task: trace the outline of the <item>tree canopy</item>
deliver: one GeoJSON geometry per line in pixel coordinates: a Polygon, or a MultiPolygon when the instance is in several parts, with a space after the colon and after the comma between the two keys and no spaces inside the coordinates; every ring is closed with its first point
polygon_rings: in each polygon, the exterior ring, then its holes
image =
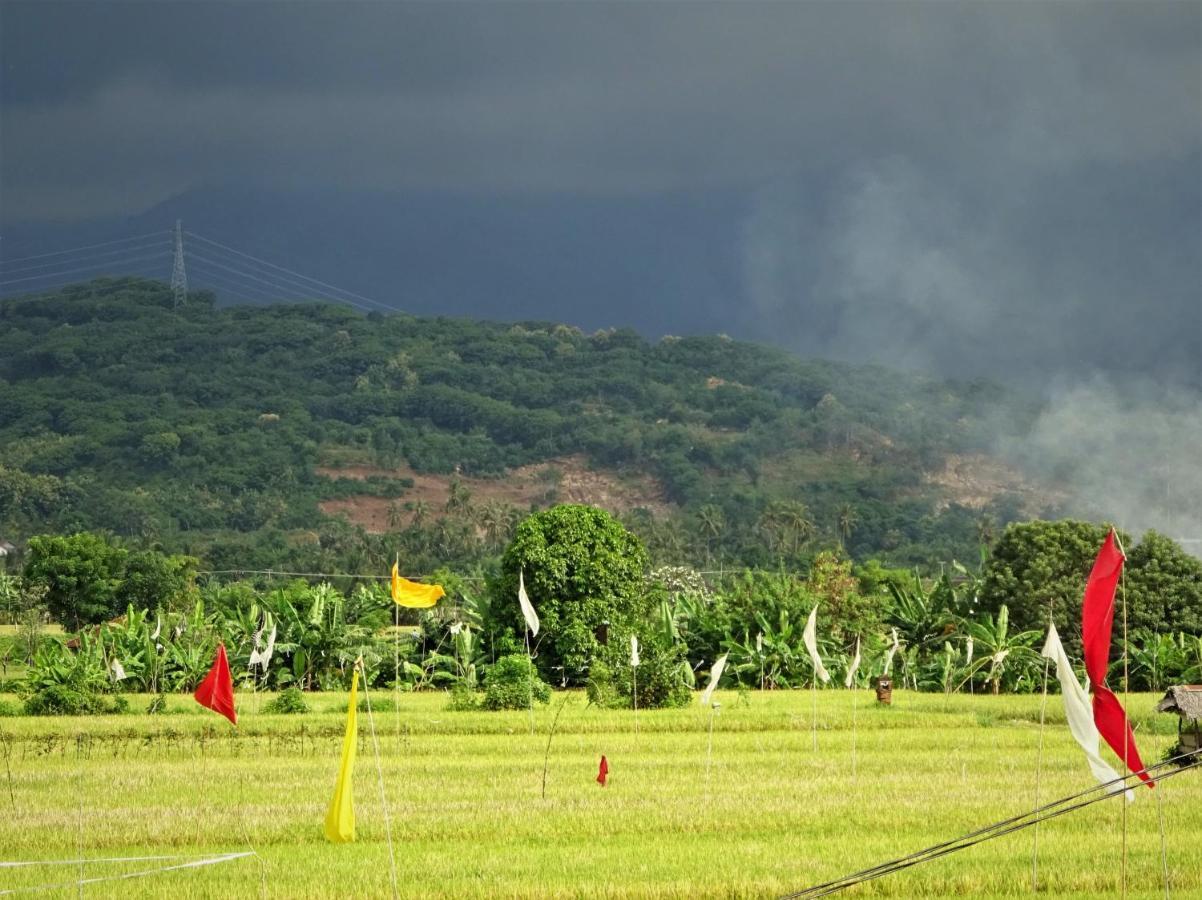
{"type": "Polygon", "coordinates": [[[649,558],[641,541],[610,514],[591,506],[561,505],[533,514],[522,522],[501,561],[501,574],[489,587],[495,624],[513,634],[515,647],[524,647],[525,624],[517,600],[520,572],[540,622],[536,661],[541,672],[558,682],[582,683],[601,642],[626,642],[638,623],[648,618],[652,602],[643,585],[649,558]]]}

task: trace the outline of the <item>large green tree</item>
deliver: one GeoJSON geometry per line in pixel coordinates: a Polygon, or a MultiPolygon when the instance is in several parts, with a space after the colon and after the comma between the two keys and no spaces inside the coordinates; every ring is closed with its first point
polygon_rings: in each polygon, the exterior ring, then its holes
{"type": "MultiPolygon", "coordinates": [[[[1038,521],[1008,525],[983,570],[979,608],[994,613],[1004,604],[1010,608],[1012,622],[1017,629],[1046,629],[1049,606],[1056,625],[1072,652],[1080,653],[1080,606],[1087,577],[1109,526],[1072,520],[1038,521]]],[[[1126,604],[1128,629],[1202,634],[1202,563],[1185,553],[1174,541],[1155,532],[1148,532],[1137,547],[1122,532],[1118,533],[1129,557],[1116,602],[1126,604]]],[[[1121,622],[1121,612],[1116,615],[1116,623],[1121,622]]]]}
{"type": "Polygon", "coordinates": [[[1202,560],[1188,554],[1173,540],[1155,531],[1149,531],[1143,537],[1139,545],[1129,552],[1125,587],[1129,604],[1128,615],[1128,628],[1164,633],[1181,630],[1193,635],[1202,635],[1202,560]]]}
{"type": "Polygon", "coordinates": [[[66,536],[38,536],[30,539],[25,571],[26,582],[44,587],[47,607],[52,616],[67,628],[72,629],[109,620],[121,614],[130,606],[140,610],[182,610],[190,606],[195,592],[195,579],[198,561],[193,557],[164,554],[156,550],[129,551],[99,533],[82,532],[66,536]]]}
{"type": "Polygon", "coordinates": [[[540,632],[534,643],[538,668],[550,679],[582,683],[599,646],[599,634],[611,641],[628,641],[630,633],[648,618],[652,601],[643,584],[649,558],[641,541],[610,514],[598,508],[580,505],[560,505],[531,515],[517,527],[515,536],[503,555],[501,575],[490,584],[492,627],[510,636],[515,648],[524,646],[525,623],[518,604],[519,572],[523,573],[527,592],[540,620],[540,632]]]}
{"type": "Polygon", "coordinates": [[[83,532],[66,536],[36,536],[29,539],[26,557],[25,577],[30,584],[43,585],[46,590],[46,604],[52,616],[66,627],[77,629],[84,625],[98,623],[116,616],[125,604],[120,595],[128,552],[96,534],[83,532]]]}

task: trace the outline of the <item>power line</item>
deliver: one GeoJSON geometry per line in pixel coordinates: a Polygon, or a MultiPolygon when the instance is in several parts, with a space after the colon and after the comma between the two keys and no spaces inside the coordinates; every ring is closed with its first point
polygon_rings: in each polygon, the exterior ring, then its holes
{"type": "Polygon", "coordinates": [[[189,255],[193,260],[197,260],[220,269],[263,284],[276,290],[288,293],[305,300],[320,299],[331,299],[337,302],[348,304],[367,311],[368,308],[357,302],[342,298],[316,296],[312,293],[307,295],[303,294],[297,289],[285,287],[278,282],[261,278],[254,274],[227,266],[221,263],[197,254],[192,250],[189,255]]]}
{"type": "Polygon", "coordinates": [[[261,264],[337,292],[391,311],[404,312],[401,308],[367,297],[363,295],[311,277],[244,252],[220,243],[191,231],[186,231],[188,236],[261,264]]]}
{"type": "MultiPolygon", "coordinates": [[[[300,280],[254,269],[250,269],[246,274],[263,275],[274,285],[281,285],[283,289],[290,289],[292,293],[301,295],[306,299],[313,299],[317,298],[328,299],[334,302],[351,304],[360,308],[366,308],[350,300],[304,283],[300,280]]],[[[242,269],[248,268],[248,264],[240,261],[227,258],[223,260],[235,266],[243,267],[237,270],[242,274],[242,269]]],[[[206,252],[213,252],[208,248],[204,248],[206,252]]],[[[192,257],[197,256],[193,250],[192,257]]],[[[215,251],[219,254],[223,251],[215,251]]]]}
{"type": "MultiPolygon", "coordinates": [[[[0,294],[0,299],[8,299],[32,296],[47,293],[57,288],[72,286],[84,283],[77,277],[69,277],[36,286],[29,286],[0,294]]],[[[162,270],[146,271],[140,269],[132,271],[128,270],[120,274],[97,274],[94,278],[110,278],[114,279],[133,278],[143,278],[160,282],[165,281],[162,270]]]]}
{"type": "Polygon", "coordinates": [[[168,255],[168,251],[160,250],[153,254],[120,260],[57,271],[40,275],[27,276],[20,278],[0,280],[0,286],[22,282],[35,281],[67,274],[92,271],[111,266],[122,266],[153,259],[160,258],[168,255]]]}
{"type": "MultiPolygon", "coordinates": [[[[10,267],[8,260],[0,260],[0,271],[4,274],[19,274],[23,272],[56,267],[95,258],[96,259],[129,253],[138,252],[166,242],[162,236],[157,236],[157,240],[144,240],[144,246],[133,246],[93,253],[85,253],[72,259],[38,263],[32,265],[20,266],[14,269],[10,267]]],[[[98,263],[99,266],[106,263],[98,263]]]]}
{"type": "Polygon", "coordinates": [[[321,299],[328,299],[334,302],[350,304],[362,309],[367,308],[354,302],[302,284],[290,284],[280,276],[252,269],[247,269],[245,263],[227,258],[220,261],[211,259],[207,256],[199,255],[193,250],[189,254],[192,260],[219,267],[241,277],[258,281],[285,295],[289,295],[306,300],[321,299]]]}
{"type": "Polygon", "coordinates": [[[11,258],[3,260],[4,264],[67,254],[112,245],[136,241],[148,237],[162,235],[163,231],[156,231],[146,234],[87,245],[79,247],[22,257],[11,258]]]}
{"type": "MultiPolygon", "coordinates": [[[[364,580],[387,581],[390,576],[386,574],[382,575],[373,575],[342,573],[325,573],[282,571],[276,570],[228,569],[226,570],[198,570],[197,575],[264,575],[277,577],[327,578],[325,579],[341,578],[357,580],[364,580]]],[[[404,576],[410,580],[426,579],[435,577],[429,573],[424,575],[410,575],[404,576]]],[[[460,580],[477,582],[485,580],[478,576],[457,576],[460,580]]]]}
{"type": "Polygon", "coordinates": [[[265,293],[261,293],[257,296],[249,296],[238,290],[239,286],[248,291],[259,291],[259,289],[239,285],[234,281],[207,271],[204,267],[198,267],[193,260],[192,272],[193,276],[193,284],[200,286],[211,286],[254,304],[258,304],[276,299],[265,293]]]}

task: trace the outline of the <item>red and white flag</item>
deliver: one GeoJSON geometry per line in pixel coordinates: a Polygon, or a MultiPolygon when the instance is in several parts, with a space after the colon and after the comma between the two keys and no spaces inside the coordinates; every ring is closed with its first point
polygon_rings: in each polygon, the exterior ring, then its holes
{"type": "Polygon", "coordinates": [[[1119,700],[1106,685],[1113,624],[1115,592],[1126,557],[1117,544],[1115,534],[1111,528],[1099,552],[1085,588],[1082,610],[1082,635],[1085,664],[1093,695],[1093,717],[1099,734],[1131,771],[1152,788],[1154,783],[1145,772],[1129,721],[1119,700]]]}
{"type": "Polygon", "coordinates": [[[236,725],[236,713],[234,703],[233,685],[224,643],[219,643],[215,660],[209,672],[195,691],[194,696],[198,703],[224,716],[236,725]]]}

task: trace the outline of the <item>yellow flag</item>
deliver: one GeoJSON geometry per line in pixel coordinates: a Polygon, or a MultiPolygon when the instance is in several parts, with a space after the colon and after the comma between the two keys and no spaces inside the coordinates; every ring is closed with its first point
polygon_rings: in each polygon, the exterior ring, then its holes
{"type": "Polygon", "coordinates": [[[441,585],[434,584],[428,585],[410,581],[400,576],[398,564],[394,562],[391,572],[391,595],[394,602],[403,607],[416,608],[426,608],[434,606],[441,597],[445,596],[445,592],[441,585]]]}
{"type": "Polygon", "coordinates": [[[357,689],[359,672],[357,664],[354,671],[348,711],[347,724],[342,748],[341,759],[334,792],[325,820],[324,831],[328,840],[335,843],[353,842],[355,838],[355,821],[353,807],[353,772],[357,747],[357,689]]]}

